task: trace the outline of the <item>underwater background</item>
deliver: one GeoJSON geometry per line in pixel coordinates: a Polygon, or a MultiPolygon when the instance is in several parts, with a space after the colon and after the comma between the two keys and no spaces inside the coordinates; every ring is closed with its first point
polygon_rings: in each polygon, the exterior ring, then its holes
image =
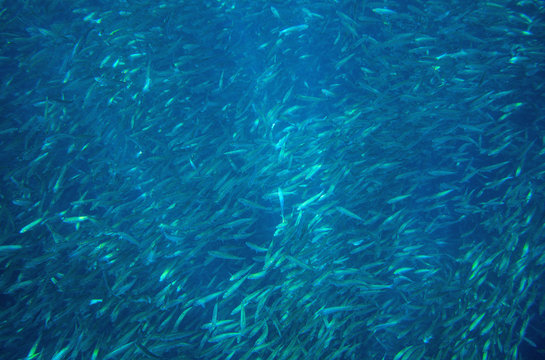
{"type": "Polygon", "coordinates": [[[0,359],[328,359],[545,359],[545,2],[536,0],[382,1],[330,0],[26,1],[0,1],[0,359]]]}

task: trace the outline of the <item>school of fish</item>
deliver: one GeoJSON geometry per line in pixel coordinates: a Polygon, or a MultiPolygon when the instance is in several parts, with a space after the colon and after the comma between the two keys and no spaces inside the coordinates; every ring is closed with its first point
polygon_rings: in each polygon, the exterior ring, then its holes
{"type": "Polygon", "coordinates": [[[506,1],[206,0],[46,1],[0,2],[0,179],[0,351],[2,359],[81,359],[348,360],[371,359],[534,359],[545,354],[545,240],[545,3],[537,0],[506,1]]]}

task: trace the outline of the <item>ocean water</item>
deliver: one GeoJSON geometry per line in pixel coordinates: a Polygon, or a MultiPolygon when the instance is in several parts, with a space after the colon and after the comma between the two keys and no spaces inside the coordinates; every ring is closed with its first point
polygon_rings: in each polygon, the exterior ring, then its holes
{"type": "Polygon", "coordinates": [[[0,8],[0,359],[325,359],[545,359],[545,95],[545,7],[543,1],[357,1],[353,0],[285,1],[190,0],[186,1],[2,1],[0,8]]]}

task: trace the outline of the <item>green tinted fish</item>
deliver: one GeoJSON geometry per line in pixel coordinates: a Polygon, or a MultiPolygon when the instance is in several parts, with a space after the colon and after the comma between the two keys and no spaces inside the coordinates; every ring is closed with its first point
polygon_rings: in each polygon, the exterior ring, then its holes
{"type": "Polygon", "coordinates": [[[309,25],[307,24],[302,24],[300,25],[292,26],[284,29],[279,32],[279,36],[280,34],[281,36],[290,34],[294,32],[301,32],[308,29],[309,25]]]}
{"type": "Polygon", "coordinates": [[[342,214],[354,219],[361,221],[363,221],[363,219],[361,217],[347,209],[343,207],[337,205],[336,210],[342,214]]]}
{"type": "Polygon", "coordinates": [[[228,260],[244,260],[244,258],[242,257],[236,256],[225,252],[219,251],[208,251],[208,254],[216,258],[228,260]]]}
{"type": "Polygon", "coordinates": [[[44,218],[39,218],[24,226],[24,227],[20,229],[19,233],[24,233],[30,230],[39,224],[42,223],[43,219],[44,218]]]}

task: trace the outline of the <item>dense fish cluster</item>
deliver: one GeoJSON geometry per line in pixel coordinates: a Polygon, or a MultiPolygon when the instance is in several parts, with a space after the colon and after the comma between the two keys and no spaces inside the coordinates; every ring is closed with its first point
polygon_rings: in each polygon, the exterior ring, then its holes
{"type": "Polygon", "coordinates": [[[1,119],[0,358],[5,359],[261,359],[265,360],[324,359],[523,359],[544,356],[545,275],[545,4],[537,0],[445,1],[261,0],[65,1],[3,1],[0,13],[1,119]]]}

